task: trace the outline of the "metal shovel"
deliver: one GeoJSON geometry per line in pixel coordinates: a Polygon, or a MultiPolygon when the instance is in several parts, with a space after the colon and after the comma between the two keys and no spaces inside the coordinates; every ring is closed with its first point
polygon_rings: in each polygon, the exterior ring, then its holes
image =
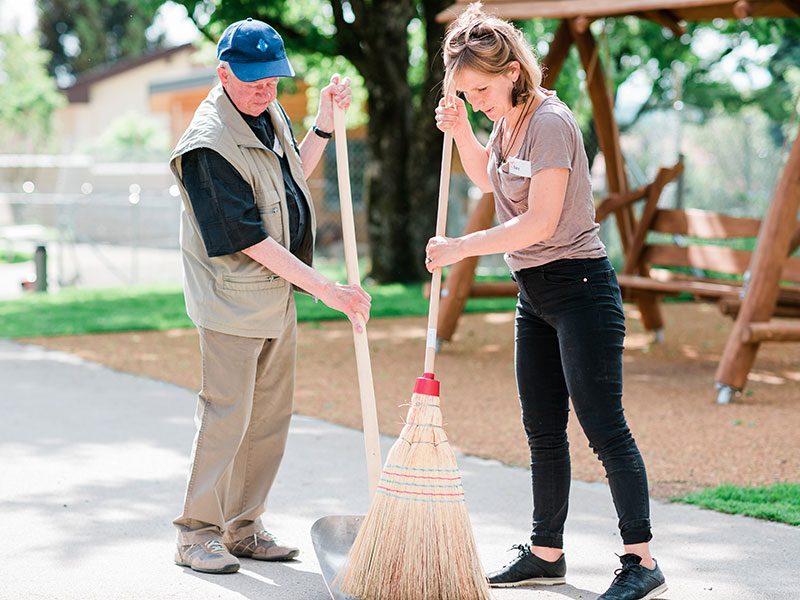
{"type": "Polygon", "coordinates": [[[311,536],[314,547],[328,591],[334,600],[356,600],[351,596],[344,594],[335,583],[336,576],[347,565],[349,552],[353,544],[359,529],[364,519],[364,515],[356,515],[354,516],[328,516],[318,519],[311,528],[311,536]]]}
{"type": "MultiPolygon", "coordinates": [[[[356,600],[341,592],[335,582],[336,576],[347,563],[349,552],[365,516],[326,516],[316,521],[311,530],[312,541],[329,593],[334,600],[356,600]]],[[[359,384],[368,476],[369,501],[372,501],[380,475],[382,465],[374,390],[367,336],[366,324],[359,319],[362,331],[358,332],[353,328],[359,384]]],[[[336,157],[347,279],[349,284],[360,284],[355,231],[349,174],[344,111],[334,104],[334,122],[336,157]]]]}

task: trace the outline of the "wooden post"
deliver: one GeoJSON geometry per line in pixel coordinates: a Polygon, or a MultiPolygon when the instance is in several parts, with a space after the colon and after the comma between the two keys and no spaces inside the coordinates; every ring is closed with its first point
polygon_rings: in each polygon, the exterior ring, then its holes
{"type": "Polygon", "coordinates": [[[669,182],[677,178],[683,171],[683,163],[679,162],[672,168],[661,168],[652,184],[648,186],[647,199],[639,219],[636,230],[626,253],[623,273],[628,274],[636,273],[649,276],[649,273],[639,273],[640,257],[647,238],[647,234],[658,209],[658,203],[664,188],[669,182]]]}
{"type": "Polygon", "coordinates": [[[543,73],[543,87],[550,89],[554,88],[558,76],[569,53],[572,43],[572,38],[567,21],[562,21],[555,33],[554,38],[549,47],[548,54],[541,62],[543,73]]]}
{"type": "Polygon", "coordinates": [[[790,244],[789,255],[793,254],[800,246],[800,225],[799,225],[793,235],[790,244]]]}
{"type": "Polygon", "coordinates": [[[673,12],[669,10],[651,10],[647,11],[643,11],[640,15],[641,17],[652,21],[670,30],[676,37],[680,37],[687,32],[687,28],[682,22],[680,18],[673,12]]]}
{"type": "MultiPolygon", "coordinates": [[[[578,49],[586,75],[588,92],[591,99],[598,138],[605,162],[609,193],[623,193],[628,191],[627,178],[620,143],[618,128],[613,115],[613,105],[611,95],[607,87],[595,40],[590,30],[580,32],[572,20],[569,24],[572,37],[578,49]]],[[[633,213],[629,207],[616,212],[623,248],[627,250],[633,230],[633,213]]]]}
{"type": "Polygon", "coordinates": [[[592,20],[585,16],[576,16],[573,20],[575,30],[579,33],[585,33],[589,28],[591,26],[592,20]]]}
{"type": "Polygon", "coordinates": [[[733,12],[734,16],[738,19],[744,19],[748,17],[752,16],[753,12],[752,6],[750,2],[746,0],[738,0],[733,7],[733,12]]]}
{"type": "Polygon", "coordinates": [[[767,323],[751,323],[743,333],[742,341],[745,343],[756,343],[764,341],[800,341],[800,323],[772,322],[767,323]]]}
{"type": "Polygon", "coordinates": [[[773,315],[777,302],[781,273],[787,258],[792,235],[797,227],[797,214],[800,207],[800,134],[794,141],[791,153],[775,192],[773,200],[759,230],[757,246],[750,264],[750,278],[746,295],[728,340],[715,376],[716,383],[721,389],[721,398],[726,388],[729,397],[731,389],[740,391],[744,386],[755,359],[759,346],[759,342],[743,343],[751,323],[768,322],[773,315]]]}
{"type": "Polygon", "coordinates": [[[796,14],[794,15],[800,16],[800,1],[796,0],[782,0],[782,4],[784,4],[788,8],[796,14]]]}
{"type": "MultiPolygon", "coordinates": [[[[595,40],[590,30],[581,33],[571,20],[569,26],[574,41],[578,49],[587,78],[588,91],[592,102],[597,134],[606,165],[606,176],[610,193],[624,193],[628,191],[627,177],[620,143],[619,132],[613,113],[613,104],[611,94],[607,87],[595,40]]],[[[648,331],[655,331],[658,337],[663,327],[663,323],[658,298],[655,294],[637,294],[636,299],[643,325],[648,331]]],[[[634,229],[634,216],[632,207],[628,206],[615,211],[623,249],[626,253],[632,241],[634,229]]]]}
{"type": "MultiPolygon", "coordinates": [[[[648,188],[648,198],[639,220],[631,242],[627,250],[623,272],[630,274],[637,274],[649,277],[649,268],[643,265],[639,258],[646,241],[647,232],[658,209],[658,203],[664,187],[671,181],[675,180],[683,171],[683,162],[678,162],[673,168],[660,168],[655,180],[648,188]]],[[[656,332],[656,341],[662,341],[664,325],[662,313],[660,307],[661,296],[655,293],[646,293],[640,292],[633,296],[639,308],[643,327],[648,331],[656,332]]]]}

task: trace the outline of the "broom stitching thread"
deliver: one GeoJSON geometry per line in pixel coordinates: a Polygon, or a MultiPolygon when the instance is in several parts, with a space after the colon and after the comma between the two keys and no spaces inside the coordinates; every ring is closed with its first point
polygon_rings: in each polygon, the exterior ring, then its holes
{"type": "Polygon", "coordinates": [[[463,491],[455,493],[445,493],[425,492],[421,492],[391,488],[384,486],[378,486],[378,488],[386,491],[403,494],[408,494],[420,496],[449,497],[454,497],[458,496],[463,497],[464,495],[463,491]]]}
{"type": "Polygon", "coordinates": [[[404,419],[403,424],[406,425],[410,425],[416,427],[429,427],[433,428],[444,429],[444,425],[438,425],[430,423],[429,424],[421,423],[416,423],[412,421],[405,421],[404,419]]]}
{"type": "Polygon", "coordinates": [[[384,468],[394,468],[413,471],[434,472],[439,472],[456,473],[460,470],[457,468],[449,468],[445,469],[439,468],[432,468],[414,467],[402,465],[387,463],[384,468]]]}
{"type": "Polygon", "coordinates": [[[450,444],[448,440],[443,440],[439,442],[419,441],[411,441],[403,437],[398,438],[405,442],[410,446],[422,444],[426,444],[431,445],[435,447],[446,444],[450,444]]]}
{"type": "Polygon", "coordinates": [[[413,475],[406,474],[400,473],[394,473],[386,471],[383,473],[388,476],[392,476],[409,478],[420,479],[433,479],[449,481],[457,481],[461,479],[461,477],[449,477],[435,476],[413,475]]]}
{"type": "Polygon", "coordinates": [[[423,487],[434,488],[460,488],[464,487],[460,483],[454,484],[442,484],[438,483],[432,484],[425,484],[408,482],[398,481],[381,477],[380,480],[387,483],[400,485],[405,486],[423,487]]]}
{"type": "Polygon", "coordinates": [[[464,499],[464,491],[456,493],[443,493],[421,492],[397,489],[378,485],[377,489],[396,494],[407,494],[415,496],[438,497],[458,497],[464,499]]]}
{"type": "Polygon", "coordinates": [[[427,499],[423,498],[418,498],[403,496],[399,494],[386,491],[380,488],[380,486],[376,489],[377,493],[402,500],[417,502],[436,503],[465,503],[465,499],[463,497],[459,499],[435,499],[431,498],[427,499]]]}

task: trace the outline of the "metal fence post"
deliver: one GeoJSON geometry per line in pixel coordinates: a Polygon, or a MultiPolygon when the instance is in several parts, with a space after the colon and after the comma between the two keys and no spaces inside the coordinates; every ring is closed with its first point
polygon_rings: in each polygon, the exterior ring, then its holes
{"type": "Polygon", "coordinates": [[[38,245],[35,250],[34,259],[36,277],[35,282],[35,291],[40,292],[47,292],[47,251],[45,245],[38,245]]]}

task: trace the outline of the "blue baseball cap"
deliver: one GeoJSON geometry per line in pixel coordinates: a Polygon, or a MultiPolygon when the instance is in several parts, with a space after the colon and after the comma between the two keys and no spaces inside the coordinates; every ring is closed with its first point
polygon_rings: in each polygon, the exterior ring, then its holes
{"type": "Polygon", "coordinates": [[[220,37],[217,47],[217,58],[228,63],[236,77],[243,81],[249,82],[271,77],[293,77],[295,73],[287,58],[282,38],[273,27],[261,21],[248,18],[229,25],[220,37]]]}

